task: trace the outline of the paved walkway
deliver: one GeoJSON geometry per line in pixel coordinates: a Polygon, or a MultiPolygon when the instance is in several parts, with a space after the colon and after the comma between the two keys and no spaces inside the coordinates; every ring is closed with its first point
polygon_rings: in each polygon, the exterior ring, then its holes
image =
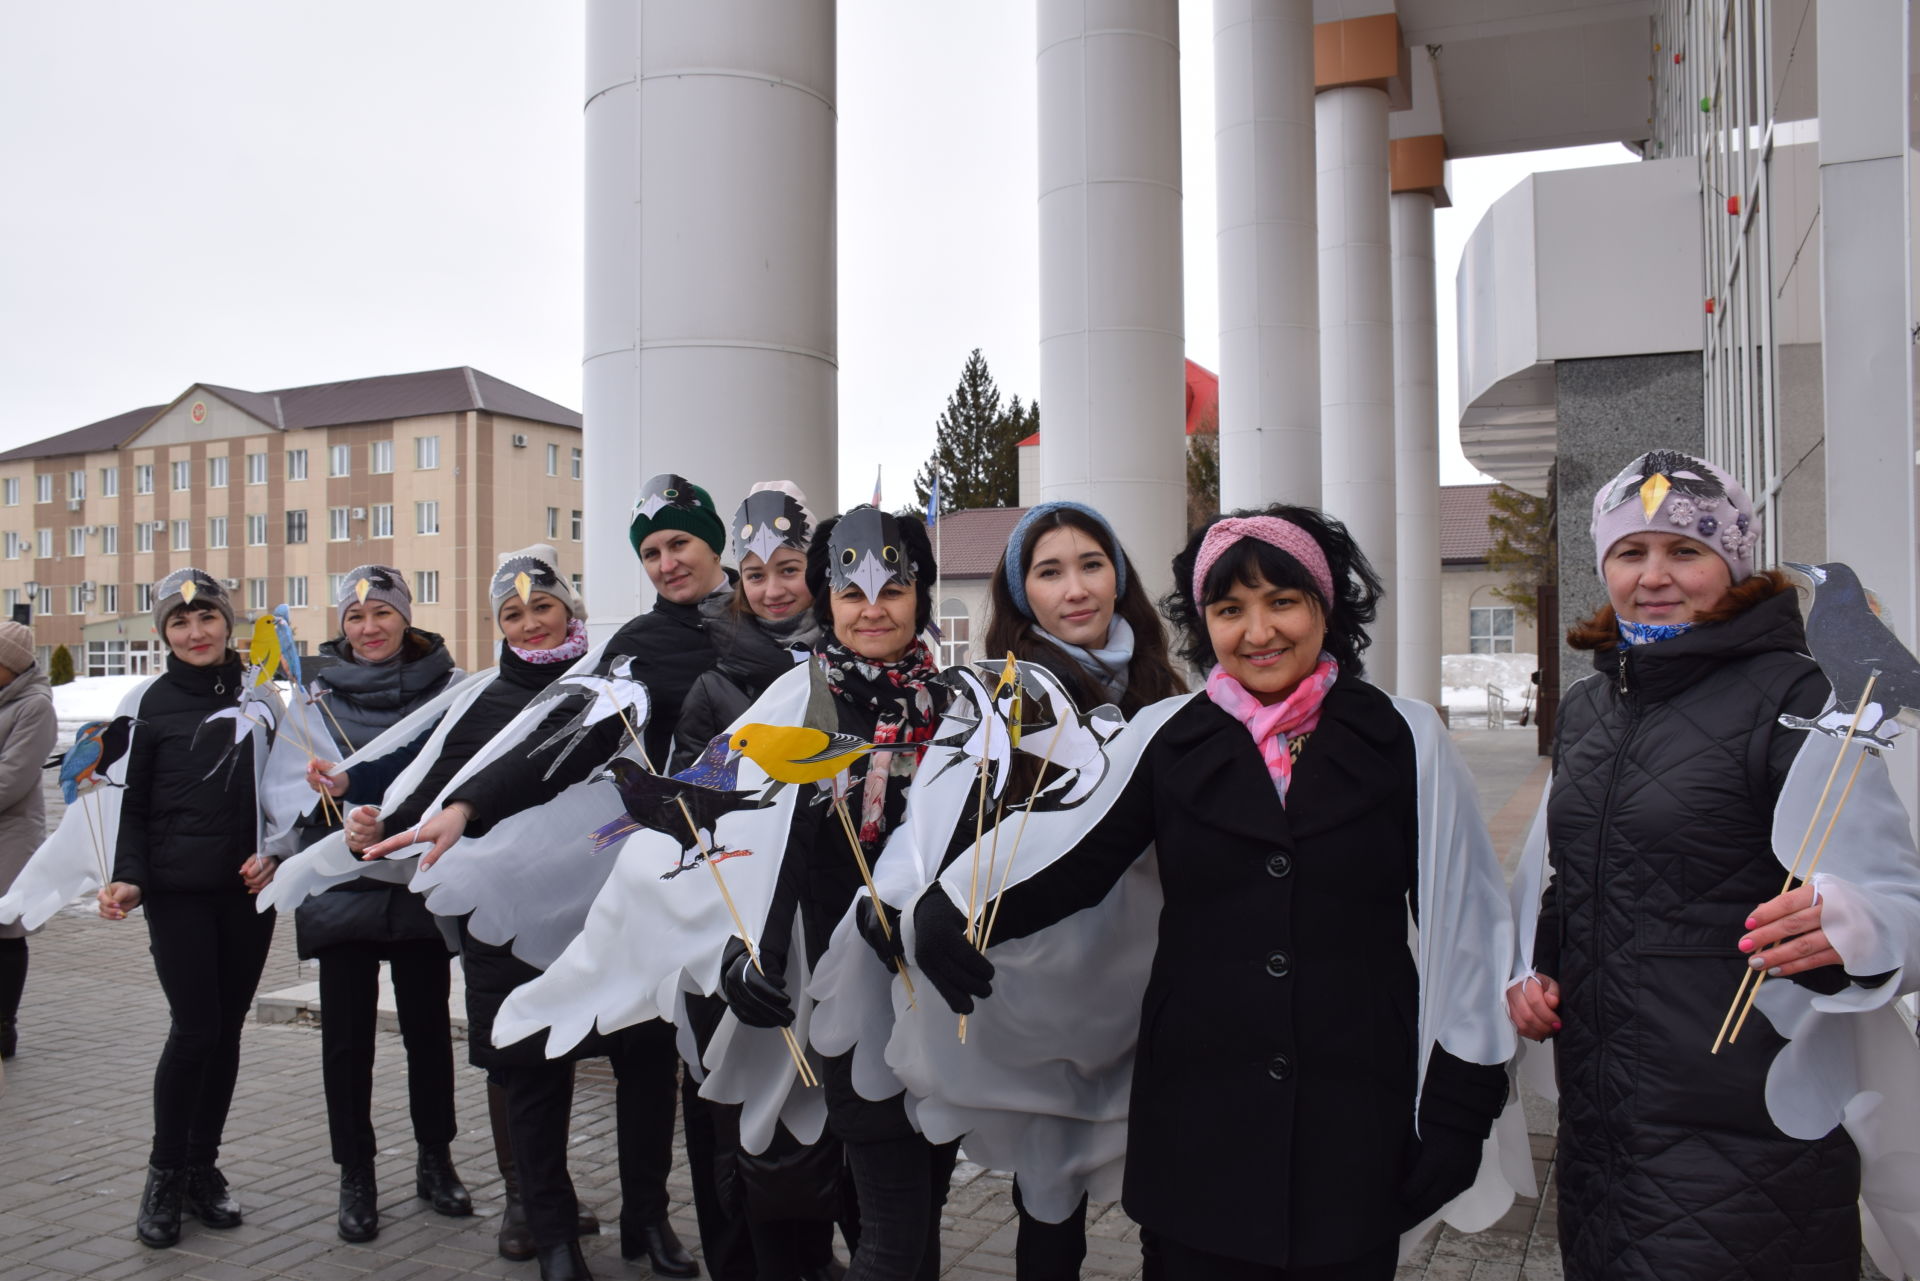
{"type": "MultiPolygon", "coordinates": [[[[249,1217],[243,1228],[216,1234],[189,1222],[180,1247],[154,1253],[136,1243],[131,1229],[150,1135],[150,1074],[168,1022],[139,920],[110,924],[76,907],[60,914],[34,940],[18,1057],[8,1064],[0,1116],[0,1278],[197,1279],[204,1281],[417,1281],[464,1276],[534,1277],[533,1264],[510,1264],[493,1253],[501,1193],[478,1072],[461,1067],[455,1163],[473,1193],[478,1215],[468,1220],[441,1219],[412,1197],[412,1145],[405,1119],[405,1084],[398,1036],[385,1037],[375,1084],[375,1115],[384,1147],[378,1166],[384,1231],[370,1245],[345,1245],[334,1233],[338,1173],[328,1160],[317,1027],[283,1002],[246,1033],[242,1071],[222,1162],[249,1217]]],[[[1423,1243],[1399,1274],[1402,1281],[1511,1281],[1560,1277],[1551,1198],[1521,1201],[1494,1229],[1464,1238],[1448,1229],[1423,1243]]],[[[1009,1177],[962,1164],[941,1227],[948,1279],[976,1281],[1013,1276],[1014,1216],[1009,1177]]],[[[1482,785],[1482,801],[1504,846],[1518,845],[1544,779],[1528,733],[1455,732],[1482,785]]],[[[610,1079],[602,1065],[583,1065],[574,1121],[572,1168],[582,1195],[611,1224],[619,1212],[610,1079]]],[[[1137,1228],[1113,1205],[1093,1209],[1086,1278],[1138,1277],[1137,1228]]],[[[298,992],[313,976],[294,956],[292,929],[281,927],[260,992],[298,992]]],[[[612,1234],[587,1242],[590,1262],[601,1278],[645,1277],[645,1265],[623,1262],[612,1234]]],[[[697,1240],[683,1158],[671,1182],[676,1226],[690,1246],[697,1240]]],[[[1537,1173],[1551,1177],[1551,1115],[1531,1107],[1537,1173]]]]}

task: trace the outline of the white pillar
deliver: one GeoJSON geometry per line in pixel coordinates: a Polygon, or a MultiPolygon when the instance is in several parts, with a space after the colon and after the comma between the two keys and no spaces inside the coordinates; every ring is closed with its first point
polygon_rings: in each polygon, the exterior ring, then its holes
{"type": "Polygon", "coordinates": [[[1222,510],[1259,506],[1279,500],[1317,506],[1321,496],[1320,373],[1315,177],[1314,23],[1313,0],[1215,0],[1215,68],[1220,338],[1219,450],[1222,510]]]}
{"type": "Polygon", "coordinates": [[[1167,566],[1184,535],[1184,370],[1178,25],[1176,0],[1040,0],[1037,6],[1041,355],[1041,497],[1085,501],[1105,513],[1156,595],[1170,585],[1167,566]]]}
{"type": "Polygon", "coordinates": [[[1392,269],[1394,336],[1395,489],[1397,497],[1397,694],[1440,705],[1442,644],[1439,533],[1439,435],[1434,240],[1435,197],[1427,191],[1407,191],[1391,195],[1392,269]]]}
{"type": "Polygon", "coordinates": [[[1376,87],[1343,87],[1325,90],[1316,98],[1322,459],[1322,507],[1345,524],[1389,590],[1371,631],[1373,644],[1366,656],[1369,679],[1390,690],[1398,677],[1392,589],[1395,582],[1396,532],[1393,297],[1390,245],[1387,94],[1376,87]]]}
{"type": "Polygon", "coordinates": [[[637,486],[651,474],[675,471],[709,490],[725,521],[752,481],[787,477],[803,487],[817,511],[834,510],[837,484],[835,14],[833,0],[590,0],[586,43],[586,287],[583,399],[585,421],[586,587],[597,632],[617,627],[651,596],[625,533],[637,486]]]}

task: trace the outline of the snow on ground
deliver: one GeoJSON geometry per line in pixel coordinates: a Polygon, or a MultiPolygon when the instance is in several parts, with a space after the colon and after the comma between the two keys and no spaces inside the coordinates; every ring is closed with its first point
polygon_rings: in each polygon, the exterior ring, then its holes
{"type": "Polygon", "coordinates": [[[100,677],[78,678],[65,685],[54,687],[53,692],[57,718],[62,724],[111,719],[115,715],[121,701],[132,688],[148,678],[144,676],[108,676],[100,677]]]}
{"type": "Polygon", "coordinates": [[[1442,657],[1443,701],[1455,726],[1484,722],[1487,711],[1487,685],[1498,686],[1506,695],[1508,720],[1517,720],[1523,702],[1533,688],[1531,677],[1538,666],[1538,655],[1531,653],[1506,654],[1453,654],[1442,657]]]}

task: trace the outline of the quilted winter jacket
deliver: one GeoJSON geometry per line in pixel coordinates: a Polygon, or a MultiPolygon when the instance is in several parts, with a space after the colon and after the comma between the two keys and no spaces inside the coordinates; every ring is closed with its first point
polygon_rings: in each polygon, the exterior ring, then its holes
{"type": "MultiPolygon", "coordinates": [[[[1559,713],[1548,821],[1553,880],[1543,901],[1535,967],[1560,981],[1562,1030],[1553,1041],[1560,1087],[1559,1220],[1565,1275],[1574,1281],[1765,1279],[1853,1281],[1859,1276],[1858,1156],[1843,1129],[1813,1143],[1787,1138],[1772,1124],[1763,1101],[1766,1072],[1783,1043],[1763,1016],[1752,1017],[1736,1045],[1708,1052],[1746,965],[1737,945],[1750,910],[1779,893],[1784,873],[1769,849],[1773,805],[1805,732],[1779,726],[1779,713],[1815,716],[1829,688],[1805,650],[1796,594],[1787,589],[1729,620],[1650,645],[1596,653],[1598,673],[1570,689],[1559,713]]],[[[1828,991],[1847,981],[1835,968],[1804,978],[1828,991]]]]}

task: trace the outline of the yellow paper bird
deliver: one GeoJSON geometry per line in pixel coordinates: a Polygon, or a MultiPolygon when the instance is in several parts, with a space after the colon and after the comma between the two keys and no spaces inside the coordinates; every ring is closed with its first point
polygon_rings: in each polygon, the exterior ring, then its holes
{"type": "Polygon", "coordinates": [[[1009,652],[994,692],[996,706],[1001,695],[1011,688],[1012,696],[1007,721],[1010,743],[1014,748],[1019,745],[1021,712],[1019,675],[1015,655],[1009,652]]]}
{"type": "Polygon", "coordinates": [[[773,779],[786,784],[805,784],[831,778],[849,767],[859,757],[873,750],[876,745],[852,735],[795,726],[775,726],[756,723],[743,726],[729,741],[733,759],[744,754],[773,779]]]}
{"type": "Polygon", "coordinates": [[[248,662],[258,668],[259,673],[255,681],[256,686],[264,683],[273,677],[281,665],[281,648],[273,615],[267,614],[255,620],[248,650],[248,662]]]}

